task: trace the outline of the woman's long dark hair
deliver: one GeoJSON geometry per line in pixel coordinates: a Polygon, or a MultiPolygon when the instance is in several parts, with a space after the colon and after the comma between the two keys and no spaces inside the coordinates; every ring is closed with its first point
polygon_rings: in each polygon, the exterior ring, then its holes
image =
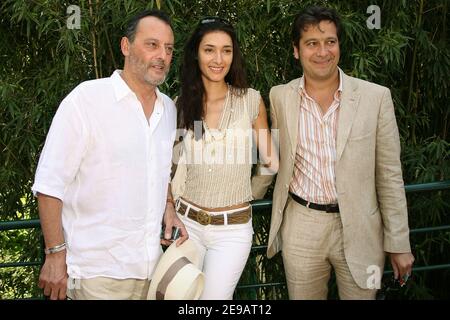
{"type": "Polygon", "coordinates": [[[209,17],[201,20],[185,45],[183,61],[181,69],[181,93],[176,103],[178,112],[179,128],[194,130],[194,121],[201,121],[204,116],[204,110],[203,105],[205,90],[202,79],[198,61],[198,51],[200,42],[206,34],[215,31],[222,31],[228,34],[231,38],[233,46],[233,59],[228,73],[225,78],[225,82],[232,86],[232,94],[239,95],[245,94],[248,88],[246,75],[243,58],[237,42],[237,38],[234,28],[227,21],[217,17],[209,17]]]}

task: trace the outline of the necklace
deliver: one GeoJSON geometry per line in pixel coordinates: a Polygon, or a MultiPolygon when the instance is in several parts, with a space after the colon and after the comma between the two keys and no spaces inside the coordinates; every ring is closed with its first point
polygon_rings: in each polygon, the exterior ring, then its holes
{"type": "Polygon", "coordinates": [[[227,125],[223,126],[229,121],[224,120],[227,115],[228,101],[230,93],[230,87],[231,86],[227,85],[227,92],[225,96],[222,113],[217,129],[210,129],[207,124],[205,119],[203,119],[204,135],[203,142],[204,140],[205,147],[211,148],[210,154],[214,159],[216,154],[216,147],[218,147],[218,142],[224,140],[226,137],[227,125]],[[221,130],[222,126],[226,129],[221,130]]]}
{"type": "Polygon", "coordinates": [[[210,148],[211,149],[210,153],[212,157],[215,157],[216,153],[216,149],[218,146],[218,142],[219,142],[226,139],[226,136],[227,130],[213,129],[214,130],[209,129],[208,125],[207,125],[206,121],[203,121],[203,125],[205,130],[205,132],[203,140],[206,148],[210,148]]]}

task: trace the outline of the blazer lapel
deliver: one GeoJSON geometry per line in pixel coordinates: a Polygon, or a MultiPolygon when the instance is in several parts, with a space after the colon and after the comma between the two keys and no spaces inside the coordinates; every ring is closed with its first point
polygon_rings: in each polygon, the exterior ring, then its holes
{"type": "Polygon", "coordinates": [[[299,88],[299,79],[296,81],[292,81],[289,85],[289,89],[285,97],[286,101],[285,116],[289,137],[291,144],[291,155],[295,155],[297,147],[298,135],[298,123],[300,103],[300,95],[298,90],[299,88]]]}
{"type": "Polygon", "coordinates": [[[343,88],[338,120],[336,149],[337,151],[337,160],[340,160],[342,154],[351,130],[352,125],[359,103],[360,95],[357,89],[358,89],[357,84],[352,81],[350,77],[344,74],[343,77],[343,88]]]}

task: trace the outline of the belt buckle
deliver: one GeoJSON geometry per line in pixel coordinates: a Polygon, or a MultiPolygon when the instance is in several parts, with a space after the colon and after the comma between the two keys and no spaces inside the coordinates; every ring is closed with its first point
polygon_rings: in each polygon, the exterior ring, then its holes
{"type": "Polygon", "coordinates": [[[199,210],[197,213],[197,220],[200,224],[205,225],[205,226],[210,224],[211,222],[211,215],[207,213],[207,212],[203,210],[199,210]]]}

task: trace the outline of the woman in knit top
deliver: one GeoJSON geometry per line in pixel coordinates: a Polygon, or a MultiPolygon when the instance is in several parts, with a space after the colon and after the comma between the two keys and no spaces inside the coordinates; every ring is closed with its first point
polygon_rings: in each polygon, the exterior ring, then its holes
{"type": "Polygon", "coordinates": [[[177,199],[176,206],[177,212],[185,225],[190,238],[196,243],[203,259],[201,267],[205,276],[205,286],[201,299],[232,299],[233,293],[245,266],[251,248],[253,231],[251,215],[252,211],[248,201],[252,201],[251,180],[252,165],[256,163],[256,146],[259,152],[260,162],[264,163],[265,174],[274,174],[278,167],[278,160],[268,127],[266,110],[259,92],[248,87],[243,60],[237,41],[235,31],[231,24],[225,20],[217,17],[208,17],[201,20],[185,45],[181,77],[181,94],[177,100],[179,128],[184,129],[183,140],[178,144],[180,158],[172,184],[173,195],[177,199]]]}

